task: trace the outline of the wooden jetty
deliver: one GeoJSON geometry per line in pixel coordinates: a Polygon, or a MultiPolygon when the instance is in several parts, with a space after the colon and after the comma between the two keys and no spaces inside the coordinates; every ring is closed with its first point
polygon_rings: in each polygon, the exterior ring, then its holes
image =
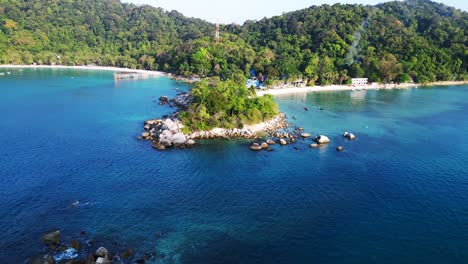
{"type": "Polygon", "coordinates": [[[148,78],[152,75],[148,73],[134,72],[117,72],[115,73],[114,74],[114,79],[117,80],[128,80],[143,79],[148,78]]]}

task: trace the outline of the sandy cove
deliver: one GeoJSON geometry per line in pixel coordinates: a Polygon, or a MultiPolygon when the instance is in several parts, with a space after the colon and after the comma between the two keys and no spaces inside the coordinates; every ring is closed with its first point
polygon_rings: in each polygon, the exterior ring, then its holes
{"type": "Polygon", "coordinates": [[[40,69],[65,69],[88,70],[106,71],[119,72],[133,72],[151,75],[152,76],[161,76],[166,75],[164,72],[144,70],[124,68],[115,67],[99,66],[75,66],[53,65],[0,65],[0,69],[10,68],[19,69],[23,68],[40,69]]]}
{"type": "Polygon", "coordinates": [[[461,85],[468,84],[468,81],[446,81],[442,82],[435,82],[424,84],[411,83],[397,84],[376,84],[361,86],[335,85],[325,86],[303,87],[274,88],[269,89],[265,90],[257,91],[256,95],[261,96],[267,94],[274,95],[278,95],[300,93],[314,92],[329,91],[342,91],[365,90],[393,89],[403,89],[415,87],[434,86],[438,86],[461,85]]]}

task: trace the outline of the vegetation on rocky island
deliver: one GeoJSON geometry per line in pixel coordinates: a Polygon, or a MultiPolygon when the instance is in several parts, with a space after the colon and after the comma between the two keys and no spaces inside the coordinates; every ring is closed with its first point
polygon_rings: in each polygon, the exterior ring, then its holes
{"type": "Polygon", "coordinates": [[[221,25],[221,39],[218,45],[214,40],[216,26],[200,19],[187,18],[175,11],[168,12],[160,8],[122,3],[115,0],[34,0],[0,0],[0,64],[53,64],[76,65],[91,64],[157,70],[188,76],[194,75],[210,77],[217,76],[224,80],[228,79],[240,68],[246,78],[253,69],[258,76],[266,76],[266,82],[273,84],[279,80],[307,79],[310,84],[345,83],[349,77],[367,77],[374,82],[399,82],[410,78],[417,82],[423,82],[467,79],[468,51],[468,13],[451,7],[426,0],[393,1],[373,6],[339,4],[316,6],[257,21],[248,21],[241,25],[221,25]]]}
{"type": "Polygon", "coordinates": [[[188,133],[194,131],[205,131],[216,127],[227,128],[241,128],[246,124],[253,124],[268,120],[279,114],[278,106],[271,95],[257,96],[252,89],[247,89],[244,83],[230,80],[222,81],[215,77],[197,82],[192,89],[191,93],[193,97],[193,101],[189,105],[187,109],[179,114],[179,118],[185,126],[183,132],[188,133]]]}

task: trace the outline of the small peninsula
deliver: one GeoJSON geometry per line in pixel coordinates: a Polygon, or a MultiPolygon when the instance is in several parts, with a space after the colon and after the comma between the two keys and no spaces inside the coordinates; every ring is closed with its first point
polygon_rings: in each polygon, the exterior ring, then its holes
{"type": "Polygon", "coordinates": [[[164,96],[160,98],[161,105],[168,103],[178,108],[170,117],[149,120],[145,121],[145,130],[138,139],[143,139],[151,141],[154,149],[163,150],[172,146],[185,147],[195,144],[195,139],[232,138],[255,138],[262,133],[272,133],[289,125],[285,122],[285,115],[280,113],[277,104],[271,95],[256,96],[255,89],[248,89],[243,83],[243,78],[239,76],[238,81],[232,80],[221,81],[217,78],[205,79],[196,83],[189,93],[181,93],[175,98],[170,100],[164,96]]]}

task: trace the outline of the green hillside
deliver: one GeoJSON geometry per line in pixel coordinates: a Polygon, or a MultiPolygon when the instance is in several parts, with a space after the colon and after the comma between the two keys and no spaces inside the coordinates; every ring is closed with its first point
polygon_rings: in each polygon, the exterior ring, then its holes
{"type": "Polygon", "coordinates": [[[410,77],[417,82],[426,82],[440,80],[459,80],[467,78],[468,53],[467,46],[468,13],[451,7],[425,0],[396,1],[372,6],[338,4],[317,6],[258,21],[248,21],[242,25],[221,25],[221,42],[216,46],[214,39],[215,25],[199,19],[188,18],[175,11],[168,12],[158,8],[121,3],[116,0],[0,0],[0,63],[29,64],[46,64],[59,63],[67,65],[92,64],[158,70],[184,75],[219,76],[225,80],[241,70],[247,77],[253,68],[257,75],[266,75],[268,83],[283,78],[295,79],[304,78],[319,84],[343,83],[350,77],[368,77],[371,81],[388,82],[392,81],[403,82],[410,77]]]}

